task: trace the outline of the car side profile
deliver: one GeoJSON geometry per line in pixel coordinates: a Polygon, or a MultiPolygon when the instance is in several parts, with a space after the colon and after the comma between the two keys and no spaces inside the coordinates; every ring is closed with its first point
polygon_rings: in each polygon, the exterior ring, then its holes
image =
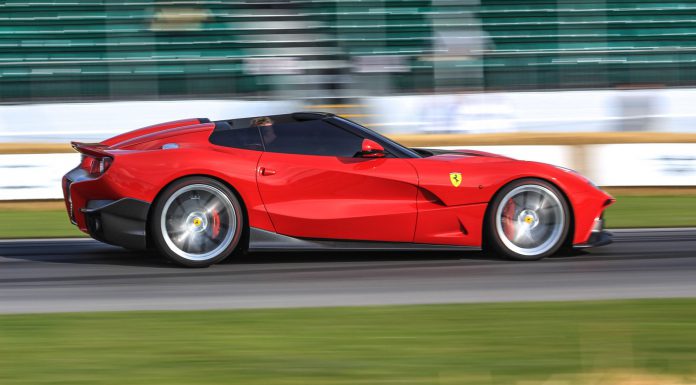
{"type": "Polygon", "coordinates": [[[289,114],[224,120],[192,119],[169,122],[139,129],[96,143],[73,143],[73,147],[82,154],[82,162],[62,179],[67,212],[73,224],[97,240],[131,249],[153,248],[177,264],[192,267],[206,267],[240,251],[339,250],[481,250],[517,260],[536,260],[552,255],[563,248],[599,246],[611,242],[610,236],[603,228],[603,212],[615,199],[574,171],[542,163],[523,161],[479,151],[461,150],[409,149],[350,120],[328,113],[302,112],[289,114]]]}

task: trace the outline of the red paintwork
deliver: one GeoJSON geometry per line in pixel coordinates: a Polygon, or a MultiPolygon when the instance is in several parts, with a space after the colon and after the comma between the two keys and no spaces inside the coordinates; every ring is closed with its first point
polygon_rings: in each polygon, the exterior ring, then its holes
{"type": "Polygon", "coordinates": [[[115,146],[107,151],[114,160],[108,172],[97,178],[73,183],[71,189],[75,218],[79,228],[86,233],[86,225],[84,217],[79,211],[89,200],[102,199],[116,199],[127,197],[153,202],[161,190],[170,183],[180,178],[190,175],[207,175],[229,183],[242,198],[248,215],[248,220],[256,227],[270,231],[274,230],[260,197],[256,183],[257,166],[261,152],[237,149],[212,145],[208,141],[208,137],[213,128],[213,124],[206,124],[206,129],[183,133],[175,140],[181,147],[177,149],[158,150],[163,144],[170,143],[170,139],[154,139],[150,142],[128,145],[124,147],[115,146]]]}
{"type": "Polygon", "coordinates": [[[276,170],[275,176],[258,176],[258,186],[265,206],[278,233],[298,237],[407,242],[412,242],[417,220],[416,196],[417,192],[417,175],[413,166],[403,159],[385,158],[372,159],[325,157],[272,153],[263,153],[259,162],[259,167],[276,170]]]}
{"type": "Polygon", "coordinates": [[[191,175],[206,175],[224,181],[237,192],[246,209],[250,226],[295,237],[404,242],[474,246],[481,246],[483,222],[488,202],[506,184],[519,178],[532,177],[543,179],[554,184],[567,196],[575,218],[573,244],[580,244],[588,241],[594,221],[613,200],[611,196],[595,188],[582,176],[541,163],[520,161],[497,155],[474,151],[409,159],[387,158],[345,158],[284,154],[228,148],[211,144],[208,138],[214,127],[213,123],[200,123],[197,118],[148,127],[105,140],[99,148],[75,146],[82,151],[113,158],[113,163],[103,175],[71,184],[71,194],[77,226],[86,232],[85,220],[80,211],[89,200],[106,200],[127,197],[153,202],[165,186],[180,178],[191,175]],[[452,186],[449,174],[453,172],[460,172],[463,180],[458,187],[452,186]],[[177,143],[180,148],[161,150],[162,144],[177,143]]]}
{"type": "MultiPolygon", "coordinates": [[[[547,164],[515,160],[497,155],[490,157],[485,153],[470,151],[462,151],[460,155],[449,154],[419,159],[408,159],[419,170],[419,184],[420,188],[440,200],[442,204],[448,207],[466,205],[486,204],[504,185],[518,179],[532,177],[546,180],[556,185],[568,198],[575,220],[573,244],[581,244],[589,239],[594,221],[613,200],[611,196],[604,192],[595,188],[582,176],[547,164]],[[463,182],[455,189],[449,180],[449,172],[461,172],[463,182]],[[467,154],[478,154],[473,156],[467,154]]],[[[468,229],[474,229],[480,246],[480,237],[484,210],[480,211],[480,216],[463,225],[468,229]]]]}

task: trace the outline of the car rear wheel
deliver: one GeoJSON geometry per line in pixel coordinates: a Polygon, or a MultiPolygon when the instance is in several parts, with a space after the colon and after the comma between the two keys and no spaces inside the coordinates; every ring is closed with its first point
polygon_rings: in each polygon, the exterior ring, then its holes
{"type": "Polygon", "coordinates": [[[544,258],[553,254],[559,250],[566,240],[570,226],[570,217],[568,205],[564,196],[556,187],[544,181],[535,179],[523,179],[507,185],[494,198],[488,211],[486,223],[487,246],[498,254],[516,260],[536,260],[544,258]]]}
{"type": "Polygon", "coordinates": [[[242,209],[238,199],[225,185],[213,179],[201,177],[192,177],[177,181],[165,189],[156,202],[153,211],[150,229],[154,243],[159,251],[175,263],[189,267],[206,267],[221,261],[230,255],[238,245],[244,227],[242,209]]]}

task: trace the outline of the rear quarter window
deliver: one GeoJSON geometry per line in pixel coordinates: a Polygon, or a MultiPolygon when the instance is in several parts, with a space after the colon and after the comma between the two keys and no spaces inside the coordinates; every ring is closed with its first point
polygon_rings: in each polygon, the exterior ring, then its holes
{"type": "Polygon", "coordinates": [[[263,151],[263,146],[258,128],[246,126],[234,127],[226,121],[219,122],[216,122],[216,126],[213,132],[209,138],[209,141],[213,144],[226,147],[245,149],[248,150],[263,151]]]}

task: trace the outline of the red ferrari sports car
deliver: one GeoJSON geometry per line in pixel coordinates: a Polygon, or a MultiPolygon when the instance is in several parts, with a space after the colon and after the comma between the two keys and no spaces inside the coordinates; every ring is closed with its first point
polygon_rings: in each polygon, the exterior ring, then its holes
{"type": "Polygon", "coordinates": [[[610,234],[603,230],[603,212],[615,199],[572,170],[541,163],[522,161],[484,152],[461,150],[454,151],[408,148],[347,119],[329,113],[301,112],[291,114],[227,120],[190,119],[164,123],[132,131],[94,144],[73,142],[73,147],[82,154],[81,164],[63,177],[64,197],[71,222],[97,240],[133,249],[154,248],[174,262],[191,267],[205,267],[220,261],[237,251],[336,250],[486,250],[504,257],[521,260],[535,260],[555,254],[561,248],[598,246],[611,242],[610,234]]]}

